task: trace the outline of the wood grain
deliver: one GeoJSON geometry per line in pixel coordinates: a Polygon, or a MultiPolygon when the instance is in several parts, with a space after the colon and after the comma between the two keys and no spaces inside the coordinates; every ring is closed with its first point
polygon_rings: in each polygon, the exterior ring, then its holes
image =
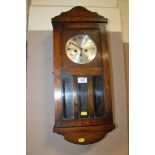
{"type": "Polygon", "coordinates": [[[107,18],[104,17],[99,15],[95,12],[92,12],[83,7],[79,6],[77,6],[66,12],[62,12],[60,15],[53,18],[52,19],[52,23],[57,22],[63,22],[61,21],[66,22],[96,22],[94,23],[98,22],[107,23],[107,18]]]}
{"type": "Polygon", "coordinates": [[[91,76],[89,76],[89,109],[90,117],[93,118],[94,116],[94,90],[93,77],[91,76]]]}
{"type": "Polygon", "coordinates": [[[78,90],[77,86],[78,88],[77,83],[77,77],[75,76],[73,76],[73,82],[74,96],[74,118],[78,118],[79,117],[78,112],[79,112],[78,107],[78,97],[77,90],[78,90]]]}
{"type": "Polygon", "coordinates": [[[67,141],[77,144],[89,144],[94,143],[104,138],[106,134],[115,128],[115,126],[113,123],[112,106],[111,83],[111,70],[110,63],[111,59],[108,46],[106,32],[105,27],[105,23],[107,23],[107,19],[101,16],[82,7],[78,6],[53,18],[52,20],[54,37],[53,35],[54,45],[54,86],[55,108],[55,123],[53,131],[64,136],[67,141]],[[88,34],[95,43],[97,47],[97,53],[95,58],[90,63],[84,64],[78,64],[74,63],[67,57],[65,49],[65,45],[69,38],[77,34],[88,34]],[[80,77],[85,77],[88,81],[84,83],[78,83],[77,78],[80,77]],[[83,116],[82,117],[81,112],[83,112],[87,115],[83,116]],[[79,141],[80,137],[83,140],[79,141]],[[66,78],[67,80],[63,80],[66,78]]]}

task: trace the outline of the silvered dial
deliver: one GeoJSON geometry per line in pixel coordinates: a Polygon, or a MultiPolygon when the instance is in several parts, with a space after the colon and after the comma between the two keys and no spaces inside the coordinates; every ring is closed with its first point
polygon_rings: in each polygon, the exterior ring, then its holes
{"type": "Polygon", "coordinates": [[[95,43],[88,35],[82,34],[78,34],[73,36],[67,41],[65,49],[66,51],[66,53],[69,59],[74,62],[80,64],[85,64],[91,62],[95,57],[97,52],[97,48],[95,43]]]}

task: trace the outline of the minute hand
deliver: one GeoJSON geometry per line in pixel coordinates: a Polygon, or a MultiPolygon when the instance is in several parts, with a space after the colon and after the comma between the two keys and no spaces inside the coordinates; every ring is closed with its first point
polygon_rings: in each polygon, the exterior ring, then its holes
{"type": "Polygon", "coordinates": [[[75,46],[81,50],[82,50],[82,48],[71,42],[69,43],[75,46]]]}

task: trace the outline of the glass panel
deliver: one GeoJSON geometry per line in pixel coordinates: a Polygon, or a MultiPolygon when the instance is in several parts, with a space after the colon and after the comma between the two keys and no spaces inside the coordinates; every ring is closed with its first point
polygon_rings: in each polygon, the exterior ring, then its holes
{"type": "Polygon", "coordinates": [[[88,84],[86,83],[78,83],[78,99],[79,113],[80,118],[85,118],[89,116],[88,109],[88,84]]]}
{"type": "Polygon", "coordinates": [[[74,116],[74,106],[73,91],[73,78],[71,76],[67,76],[63,78],[63,117],[67,119],[73,118],[74,116]]]}
{"type": "Polygon", "coordinates": [[[98,117],[103,116],[104,114],[104,99],[103,84],[103,80],[102,76],[95,76],[94,79],[94,106],[95,116],[98,117]]]}

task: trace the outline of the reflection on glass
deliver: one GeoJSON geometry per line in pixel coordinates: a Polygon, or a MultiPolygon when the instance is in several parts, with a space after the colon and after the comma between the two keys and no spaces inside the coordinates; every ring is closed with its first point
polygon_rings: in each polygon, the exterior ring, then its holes
{"type": "Polygon", "coordinates": [[[73,118],[74,116],[74,106],[73,91],[73,78],[71,76],[67,76],[63,78],[63,117],[67,119],[73,118]]]}
{"type": "Polygon", "coordinates": [[[103,80],[102,76],[95,76],[94,79],[94,106],[95,116],[98,117],[103,116],[104,114],[104,97],[103,84],[103,80]]]}

